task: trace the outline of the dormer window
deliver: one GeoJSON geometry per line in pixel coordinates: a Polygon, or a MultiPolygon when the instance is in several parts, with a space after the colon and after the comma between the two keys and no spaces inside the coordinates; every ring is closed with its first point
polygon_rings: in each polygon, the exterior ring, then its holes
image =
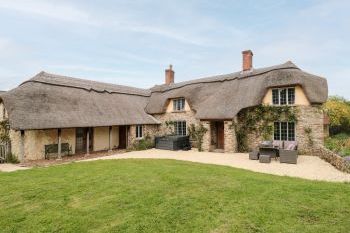
{"type": "Polygon", "coordinates": [[[291,105],[295,104],[295,89],[294,87],[290,87],[288,88],[280,88],[272,89],[272,101],[273,105],[291,105]]]}
{"type": "Polygon", "coordinates": [[[173,111],[184,111],[185,109],[185,99],[183,98],[177,98],[179,99],[174,99],[173,102],[173,111]]]}

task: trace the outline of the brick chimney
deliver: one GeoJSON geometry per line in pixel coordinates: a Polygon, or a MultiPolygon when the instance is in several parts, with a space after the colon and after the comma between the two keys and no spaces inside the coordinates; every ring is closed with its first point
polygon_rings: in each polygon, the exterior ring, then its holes
{"type": "Polygon", "coordinates": [[[246,51],[242,51],[243,63],[242,65],[243,71],[248,71],[252,69],[253,67],[253,52],[250,50],[244,50],[246,51]]]}
{"type": "Polygon", "coordinates": [[[168,84],[173,84],[174,82],[174,76],[175,72],[172,69],[172,65],[169,65],[169,68],[165,70],[165,84],[170,85],[168,84]]]}

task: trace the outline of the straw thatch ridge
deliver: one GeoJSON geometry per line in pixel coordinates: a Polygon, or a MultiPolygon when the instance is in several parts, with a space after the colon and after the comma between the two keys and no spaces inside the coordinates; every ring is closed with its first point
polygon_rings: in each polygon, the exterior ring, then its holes
{"type": "Polygon", "coordinates": [[[35,82],[66,87],[72,87],[89,91],[93,91],[101,93],[106,92],[111,94],[114,93],[133,95],[137,95],[147,97],[151,94],[150,90],[131,87],[113,84],[98,82],[90,80],[81,79],[64,76],[60,75],[52,74],[42,71],[31,79],[22,83],[22,85],[28,82],[35,82]]]}
{"type": "Polygon", "coordinates": [[[0,95],[8,112],[11,128],[18,130],[59,128],[90,127],[122,125],[145,124],[159,124],[159,121],[152,116],[146,113],[144,109],[147,104],[149,91],[140,89],[77,79],[41,72],[32,79],[22,83],[19,87],[0,95]]]}
{"type": "Polygon", "coordinates": [[[269,88],[274,87],[297,85],[302,86],[309,101],[313,104],[319,104],[323,103],[327,100],[328,90],[326,79],[304,72],[291,62],[283,63],[285,64],[244,72],[239,72],[194,80],[175,84],[155,86],[151,89],[152,93],[150,100],[146,108],[147,113],[152,114],[159,114],[164,113],[169,99],[180,97],[185,97],[191,106],[191,109],[196,112],[196,118],[201,119],[232,119],[240,111],[245,108],[261,104],[262,99],[269,88]]]}

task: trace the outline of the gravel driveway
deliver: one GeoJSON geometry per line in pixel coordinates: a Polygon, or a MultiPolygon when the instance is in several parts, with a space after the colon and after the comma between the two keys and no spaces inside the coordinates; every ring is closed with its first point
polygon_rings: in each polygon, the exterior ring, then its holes
{"type": "Polygon", "coordinates": [[[272,160],[270,164],[262,164],[255,160],[248,160],[248,154],[242,153],[224,153],[202,152],[198,152],[194,150],[188,151],[172,151],[152,149],[151,150],[141,151],[137,151],[101,157],[85,160],[82,161],[89,161],[111,159],[145,158],[150,159],[171,159],[211,164],[222,165],[245,169],[257,172],[272,174],[276,175],[296,177],[313,180],[318,180],[336,182],[350,182],[350,174],[348,174],[341,172],[328,163],[315,156],[298,156],[298,165],[290,164],[282,164],[278,161],[272,160]]]}

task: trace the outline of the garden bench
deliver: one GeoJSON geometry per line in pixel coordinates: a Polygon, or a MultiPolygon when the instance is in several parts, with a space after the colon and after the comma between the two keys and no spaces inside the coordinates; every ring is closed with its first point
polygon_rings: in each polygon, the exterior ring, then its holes
{"type": "MultiPolygon", "coordinates": [[[[58,144],[48,144],[50,145],[45,145],[45,159],[50,159],[50,157],[52,157],[56,158],[58,155],[58,144]]],[[[71,155],[71,148],[69,144],[70,143],[62,143],[61,146],[61,154],[71,155]]]]}

